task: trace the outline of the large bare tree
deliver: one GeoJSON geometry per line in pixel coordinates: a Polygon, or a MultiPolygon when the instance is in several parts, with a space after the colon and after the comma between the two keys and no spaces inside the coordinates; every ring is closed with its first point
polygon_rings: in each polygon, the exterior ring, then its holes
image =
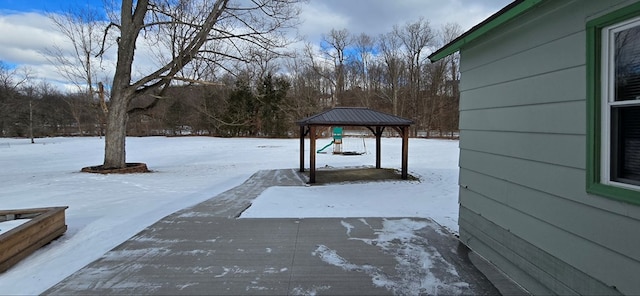
{"type": "Polygon", "coordinates": [[[402,45],[401,41],[397,35],[393,33],[382,34],[378,39],[378,46],[379,46],[386,70],[387,80],[390,86],[390,91],[387,93],[382,92],[381,96],[392,103],[392,111],[394,115],[403,115],[402,111],[399,107],[399,96],[398,94],[400,86],[400,79],[405,67],[402,57],[401,49],[402,45]]]}
{"type": "Polygon", "coordinates": [[[434,41],[435,35],[432,31],[429,22],[421,17],[420,19],[414,22],[410,22],[401,27],[395,26],[393,32],[402,42],[405,52],[407,62],[409,69],[409,106],[408,111],[410,112],[409,117],[417,121],[419,127],[424,124],[424,119],[419,116],[420,105],[424,103],[422,99],[421,92],[423,88],[423,82],[421,79],[422,67],[426,62],[423,55],[424,50],[434,41]]]}
{"type": "MultiPolygon", "coordinates": [[[[117,59],[109,103],[103,168],[126,168],[125,142],[128,114],[146,110],[153,107],[173,81],[193,81],[195,77],[185,77],[185,70],[196,62],[206,62],[224,68],[224,60],[246,60],[245,55],[249,48],[258,48],[273,52],[287,44],[288,40],[284,31],[296,23],[299,12],[296,4],[300,0],[245,0],[234,2],[226,0],[121,0],[120,13],[105,30],[117,29],[119,33],[117,40],[117,59]],[[167,52],[155,52],[163,57],[157,67],[142,74],[134,72],[134,59],[140,58],[141,35],[147,41],[156,39],[158,47],[166,46],[167,52]],[[149,105],[144,107],[131,108],[132,99],[149,93],[157,99],[149,105]]],[[[188,71],[192,74],[198,71],[188,71]]]]}
{"type": "Polygon", "coordinates": [[[334,63],[335,75],[336,97],[337,102],[341,102],[345,89],[345,68],[346,50],[351,42],[350,34],[347,29],[335,30],[337,29],[331,29],[329,35],[323,35],[322,52],[328,57],[332,59],[334,63]]]}
{"type": "Polygon", "coordinates": [[[368,74],[371,59],[374,51],[375,39],[369,35],[362,33],[361,34],[353,37],[353,42],[360,59],[359,63],[360,69],[359,68],[360,75],[361,85],[364,90],[364,100],[361,101],[365,107],[369,107],[370,104],[369,99],[370,86],[368,74]]]}
{"type": "MultiPolygon", "coordinates": [[[[96,55],[101,49],[102,32],[101,28],[104,23],[104,17],[97,8],[89,6],[79,6],[60,13],[49,13],[49,18],[57,29],[65,38],[67,42],[65,45],[57,44],[45,50],[44,55],[55,67],[58,74],[74,85],[79,94],[83,94],[84,100],[72,99],[68,97],[64,98],[75,121],[79,134],[83,134],[81,118],[87,110],[97,106],[93,100],[96,96],[96,89],[99,73],[106,75],[100,68],[100,60],[96,55]]],[[[104,114],[97,112],[98,121],[103,122],[104,114]]],[[[102,110],[106,110],[105,102],[101,99],[102,110]]]]}
{"type": "MultiPolygon", "coordinates": [[[[458,129],[459,117],[459,53],[455,53],[432,64],[431,65],[438,74],[432,75],[430,95],[432,99],[437,99],[439,103],[437,105],[440,134],[441,136],[443,130],[450,132],[451,137],[453,137],[453,132],[458,129]]],[[[440,47],[450,42],[462,34],[462,29],[457,23],[446,23],[440,30],[436,46],[440,47]]],[[[432,110],[425,110],[425,114],[432,115],[436,113],[432,110]]],[[[431,122],[428,122],[427,126],[431,126],[431,122]]],[[[436,108],[434,103],[431,108],[436,108]]],[[[435,116],[429,116],[430,119],[435,116]]]]}
{"type": "MultiPolygon", "coordinates": [[[[32,78],[32,73],[30,69],[22,67],[16,68],[10,67],[0,60],[0,136],[6,136],[12,125],[15,125],[16,118],[15,118],[24,103],[19,97],[20,90],[24,88],[32,78]]],[[[32,104],[30,100],[28,104],[32,104]]]]}

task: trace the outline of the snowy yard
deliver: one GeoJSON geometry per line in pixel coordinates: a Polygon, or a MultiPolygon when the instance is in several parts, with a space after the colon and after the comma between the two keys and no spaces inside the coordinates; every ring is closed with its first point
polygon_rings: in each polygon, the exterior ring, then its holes
{"type": "MultiPolygon", "coordinates": [[[[36,139],[36,144],[30,144],[28,139],[12,139],[0,138],[0,209],[13,209],[56,206],[70,206],[66,213],[68,230],[64,236],[36,252],[0,276],[0,291],[4,294],[39,294],[161,218],[176,211],[211,198],[242,183],[256,171],[299,167],[299,139],[277,139],[188,137],[178,138],[151,137],[147,138],[127,138],[127,161],[132,162],[145,162],[154,173],[129,175],[98,175],[78,172],[82,167],[100,164],[103,156],[103,140],[96,138],[58,138],[36,139]]],[[[257,198],[241,218],[298,217],[417,217],[431,218],[453,232],[457,232],[458,154],[458,141],[440,140],[409,139],[409,172],[421,181],[395,181],[372,183],[270,188],[257,198]]],[[[366,139],[367,154],[358,156],[344,156],[328,154],[317,154],[317,167],[347,167],[375,165],[375,139],[366,139]]],[[[400,168],[401,140],[397,138],[382,138],[382,166],[386,168],[400,168]]],[[[360,138],[346,138],[345,145],[351,141],[357,150],[365,148],[360,138]]],[[[319,139],[318,146],[323,147],[331,139],[319,139]]],[[[0,222],[0,230],[8,225],[0,222]]],[[[308,168],[308,150],[305,154],[308,168]]]]}

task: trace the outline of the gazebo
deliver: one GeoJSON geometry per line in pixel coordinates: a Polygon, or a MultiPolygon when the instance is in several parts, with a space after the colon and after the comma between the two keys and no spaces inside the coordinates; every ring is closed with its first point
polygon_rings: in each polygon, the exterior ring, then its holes
{"type": "Polygon", "coordinates": [[[296,122],[300,127],[300,173],[305,171],[304,163],[305,159],[304,152],[305,147],[304,140],[307,134],[310,138],[310,176],[309,183],[315,183],[316,179],[316,131],[318,127],[344,126],[351,127],[365,127],[371,131],[376,137],[376,168],[381,169],[381,137],[386,127],[394,128],[402,137],[402,153],[401,178],[406,180],[408,176],[408,129],[414,122],[411,120],[367,108],[351,107],[337,107],[303,119],[296,122]]]}

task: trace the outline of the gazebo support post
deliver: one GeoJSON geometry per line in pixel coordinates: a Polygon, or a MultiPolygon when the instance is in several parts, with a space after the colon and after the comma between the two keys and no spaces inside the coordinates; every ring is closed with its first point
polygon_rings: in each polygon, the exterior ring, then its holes
{"type": "Polygon", "coordinates": [[[316,127],[312,125],[309,126],[310,148],[310,176],[309,183],[315,183],[316,181],[316,131],[316,127]]]}
{"type": "Polygon", "coordinates": [[[302,172],[306,171],[305,170],[304,163],[305,158],[304,155],[304,151],[305,143],[304,145],[305,133],[305,127],[306,126],[302,125],[300,127],[300,167],[299,171],[302,172]]]}
{"type": "Polygon", "coordinates": [[[402,126],[401,128],[402,140],[402,162],[401,167],[402,165],[401,178],[404,180],[408,179],[408,126],[402,126]]]}
{"type": "Polygon", "coordinates": [[[377,126],[374,134],[376,138],[376,169],[380,169],[381,167],[381,138],[382,132],[384,128],[379,126],[377,126]]]}

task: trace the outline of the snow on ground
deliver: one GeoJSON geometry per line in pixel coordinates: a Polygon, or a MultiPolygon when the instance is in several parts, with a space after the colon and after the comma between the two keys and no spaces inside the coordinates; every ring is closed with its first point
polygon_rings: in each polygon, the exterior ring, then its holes
{"type": "MultiPolygon", "coordinates": [[[[154,173],[126,175],[102,175],[79,173],[81,167],[101,164],[104,144],[99,138],[54,138],[36,139],[36,144],[30,144],[28,139],[12,139],[0,138],[0,209],[13,209],[56,206],[70,206],[66,212],[68,229],[65,235],[39,250],[0,276],[0,291],[4,294],[38,294],[94,260],[161,218],[178,210],[201,202],[240,184],[258,170],[263,170],[299,167],[299,139],[279,139],[184,137],[177,138],[150,137],[127,139],[127,162],[145,162],[154,173]]],[[[249,217],[428,217],[457,233],[458,141],[441,140],[409,139],[409,172],[421,181],[399,181],[375,183],[343,184],[303,187],[273,187],[266,190],[242,216],[249,217]]],[[[366,138],[367,154],[359,156],[345,156],[326,154],[317,154],[317,167],[349,167],[375,164],[375,139],[366,138]]],[[[382,166],[386,168],[400,168],[401,140],[397,138],[383,138],[382,143],[382,166]]],[[[360,138],[345,138],[345,147],[351,143],[355,150],[364,151],[365,147],[360,138]]],[[[323,147],[331,139],[319,139],[318,146],[323,147]]],[[[308,150],[305,154],[308,168],[308,150]]]]}
{"type": "Polygon", "coordinates": [[[0,234],[2,234],[11,230],[31,220],[29,219],[15,219],[17,220],[12,220],[0,222],[0,234]]]}

